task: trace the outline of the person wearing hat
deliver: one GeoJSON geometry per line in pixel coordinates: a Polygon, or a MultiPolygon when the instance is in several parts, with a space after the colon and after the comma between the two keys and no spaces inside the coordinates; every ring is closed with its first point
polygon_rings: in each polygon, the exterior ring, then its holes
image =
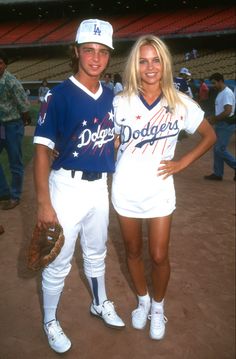
{"type": "MultiPolygon", "coordinates": [[[[191,74],[187,68],[181,68],[179,72],[179,75],[174,77],[174,85],[177,90],[187,95],[192,98],[193,97],[192,95],[190,86],[188,84],[187,80],[191,74]]],[[[179,134],[178,139],[179,141],[183,139],[184,138],[188,137],[188,136],[185,130],[181,130],[179,134]]]]}
{"type": "Polygon", "coordinates": [[[178,90],[186,94],[192,98],[194,98],[193,97],[190,86],[189,87],[188,82],[191,76],[191,74],[189,70],[186,68],[184,67],[180,69],[179,74],[178,76],[174,77],[174,85],[176,88],[178,90]]]}
{"type": "Polygon", "coordinates": [[[74,74],[62,83],[48,92],[42,105],[34,137],[35,148],[34,171],[36,194],[38,206],[37,217],[37,225],[44,228],[53,227],[57,222],[62,225],[65,238],[65,242],[59,255],[42,273],[42,282],[44,321],[44,330],[47,336],[50,347],[57,353],[63,353],[69,350],[71,346],[71,342],[62,329],[57,318],[57,308],[63,289],[65,280],[71,269],[71,262],[75,248],[78,235],[82,250],[84,270],[91,290],[92,298],[90,313],[96,317],[102,319],[107,326],[120,329],[126,326],[116,312],[114,305],[107,297],[105,285],[105,264],[109,209],[107,181],[107,174],[115,171],[114,155],[113,92],[101,84],[100,77],[108,65],[110,54],[113,48],[112,39],[113,30],[111,24],[105,21],[96,19],[89,19],[81,22],[76,34],[72,63],[74,74]],[[51,164],[51,152],[56,149],[59,156],[54,156],[51,164]]]}

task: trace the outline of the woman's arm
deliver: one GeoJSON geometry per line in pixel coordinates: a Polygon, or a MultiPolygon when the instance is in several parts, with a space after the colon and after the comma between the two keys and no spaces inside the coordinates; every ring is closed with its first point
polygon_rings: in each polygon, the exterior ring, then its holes
{"type": "Polygon", "coordinates": [[[201,137],[200,141],[191,151],[186,154],[178,161],[166,160],[161,161],[162,166],[158,168],[158,175],[164,176],[163,179],[167,178],[168,176],[172,175],[181,171],[187,167],[199,158],[205,153],[212,147],[216,140],[216,135],[214,130],[205,118],[199,126],[197,130],[201,137]]]}

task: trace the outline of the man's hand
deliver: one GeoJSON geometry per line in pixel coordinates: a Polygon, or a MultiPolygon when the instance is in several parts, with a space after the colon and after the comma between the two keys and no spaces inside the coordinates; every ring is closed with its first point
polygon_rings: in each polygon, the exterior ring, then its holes
{"type": "Polygon", "coordinates": [[[30,118],[29,112],[25,112],[27,113],[22,113],[22,121],[23,119],[24,126],[28,126],[29,125],[32,123],[31,116],[30,118]]]}
{"type": "Polygon", "coordinates": [[[39,228],[43,228],[46,230],[47,228],[55,226],[58,222],[59,223],[56,213],[54,209],[50,204],[46,205],[39,204],[38,207],[38,219],[37,224],[39,228]]]}

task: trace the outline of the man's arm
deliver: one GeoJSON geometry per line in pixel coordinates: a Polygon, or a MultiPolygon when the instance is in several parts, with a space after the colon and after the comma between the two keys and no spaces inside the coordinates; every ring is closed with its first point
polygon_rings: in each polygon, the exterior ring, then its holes
{"type": "Polygon", "coordinates": [[[31,124],[31,119],[29,109],[30,111],[30,103],[25,91],[23,87],[19,81],[15,79],[14,86],[12,86],[12,92],[16,102],[21,116],[24,124],[26,126],[31,124]]]}
{"type": "Polygon", "coordinates": [[[45,229],[51,226],[54,226],[58,221],[56,213],[52,205],[49,190],[49,176],[51,168],[51,162],[52,150],[46,146],[40,144],[36,144],[34,160],[34,180],[36,193],[37,203],[37,223],[39,227],[44,227],[45,229]]]}
{"type": "Polygon", "coordinates": [[[224,106],[224,111],[217,115],[213,115],[209,117],[208,116],[208,121],[212,124],[214,124],[220,121],[222,121],[228,118],[230,115],[232,111],[232,105],[227,104],[227,105],[224,106]]]}

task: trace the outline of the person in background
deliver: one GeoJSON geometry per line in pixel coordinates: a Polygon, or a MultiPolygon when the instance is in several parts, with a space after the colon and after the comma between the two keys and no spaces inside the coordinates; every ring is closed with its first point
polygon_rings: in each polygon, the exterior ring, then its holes
{"type": "MultiPolygon", "coordinates": [[[[236,79],[235,81],[233,89],[233,91],[235,98],[235,102],[236,100],[236,79]]],[[[235,109],[235,116],[236,114],[236,107],[235,109]]]]}
{"type": "Polygon", "coordinates": [[[46,79],[45,78],[42,82],[40,88],[39,86],[38,95],[38,99],[40,104],[42,104],[46,95],[49,90],[48,83],[46,79]]]}
{"type": "Polygon", "coordinates": [[[207,180],[222,181],[224,173],[224,163],[225,163],[234,170],[234,180],[236,180],[236,158],[229,152],[227,148],[229,144],[231,138],[235,132],[236,128],[235,109],[235,97],[233,91],[225,84],[224,80],[224,76],[220,73],[215,73],[210,76],[210,80],[213,87],[218,93],[215,99],[215,114],[208,118],[209,122],[214,126],[217,138],[213,151],[213,173],[209,175],[203,176],[207,180]]]}
{"type": "Polygon", "coordinates": [[[111,89],[113,92],[114,86],[114,85],[112,81],[111,82],[112,77],[110,73],[105,73],[104,77],[104,81],[102,81],[102,84],[107,87],[111,89]]]}
{"type": "Polygon", "coordinates": [[[180,69],[179,74],[178,76],[174,77],[174,85],[176,88],[178,90],[186,94],[192,98],[193,98],[193,94],[192,94],[190,86],[188,85],[188,81],[191,76],[191,74],[189,70],[186,68],[184,67],[180,69]]]}
{"type": "Polygon", "coordinates": [[[191,57],[192,59],[196,59],[198,57],[198,53],[197,49],[193,48],[191,51],[191,57]]]}
{"type": "Polygon", "coordinates": [[[200,81],[200,83],[198,95],[198,99],[197,99],[199,104],[205,113],[207,111],[208,105],[209,93],[209,89],[203,78],[201,78],[200,81]]]}
{"type": "MultiPolygon", "coordinates": [[[[191,74],[187,68],[181,68],[179,72],[179,75],[174,77],[173,79],[175,88],[179,91],[187,95],[192,98],[192,94],[190,86],[188,85],[188,81],[186,81],[190,78],[191,74]]],[[[179,134],[178,139],[180,141],[183,139],[188,137],[188,136],[185,130],[181,130],[179,134]]]]}
{"type": "Polygon", "coordinates": [[[115,95],[122,91],[123,90],[122,79],[121,75],[119,73],[115,73],[114,76],[114,95],[115,95]]]}
{"type": "Polygon", "coordinates": [[[137,307],[131,314],[132,326],[136,329],[143,329],[150,317],[150,337],[155,340],[161,340],[165,333],[165,325],[167,320],[164,311],[164,300],[170,276],[169,247],[172,216],[175,209],[175,192],[173,176],[182,171],[204,154],[214,144],[216,137],[214,131],[206,119],[199,105],[188,96],[176,90],[173,84],[172,63],[171,56],[167,47],[161,39],[151,34],[138,39],[130,52],[124,74],[124,91],[114,99],[115,121],[115,130],[120,142],[118,149],[116,167],[112,183],[112,203],[117,213],[125,246],[128,266],[134,287],[137,300],[137,307]],[[200,140],[192,149],[177,160],[173,159],[179,132],[182,128],[192,135],[196,130],[200,135],[200,140]],[[142,228],[144,220],[147,225],[150,258],[152,270],[152,288],[148,288],[142,254],[142,228]]]}
{"type": "Polygon", "coordinates": [[[191,53],[190,52],[186,52],[184,55],[184,59],[185,61],[189,61],[191,58],[191,53]]]}
{"type": "Polygon", "coordinates": [[[191,75],[187,81],[187,83],[191,91],[192,97],[193,100],[197,101],[198,99],[198,89],[192,76],[191,75]]]}
{"type": "Polygon", "coordinates": [[[48,339],[49,346],[57,353],[63,353],[71,349],[71,342],[61,327],[57,317],[57,309],[64,285],[65,280],[71,269],[71,262],[79,235],[83,258],[84,270],[91,290],[92,300],[90,307],[90,313],[103,321],[106,326],[118,329],[124,328],[125,324],[117,314],[113,302],[108,300],[105,282],[105,261],[107,250],[107,237],[109,214],[109,206],[107,180],[107,174],[115,171],[114,154],[113,92],[100,83],[100,77],[108,65],[111,52],[113,48],[112,39],[113,30],[111,24],[105,21],[96,19],[89,19],[81,22],[77,31],[72,56],[72,62],[74,75],[48,92],[43,104],[36,129],[34,139],[35,146],[34,175],[37,203],[37,223],[40,228],[52,227],[59,222],[63,228],[65,238],[65,242],[58,257],[42,271],[43,309],[43,327],[48,339]],[[51,166],[51,154],[55,147],[58,153],[51,166]]]}
{"type": "Polygon", "coordinates": [[[22,144],[24,133],[24,126],[29,125],[31,121],[29,110],[30,108],[30,104],[24,89],[20,82],[7,70],[8,58],[4,51],[0,50],[0,153],[5,149],[7,153],[9,162],[9,166],[11,174],[11,185],[8,184],[2,167],[0,163],[0,201],[3,210],[9,210],[15,208],[20,202],[23,186],[24,170],[22,154],[22,144]]]}
{"type": "Polygon", "coordinates": [[[31,93],[29,89],[26,89],[25,91],[28,98],[29,98],[29,97],[31,93]]]}

